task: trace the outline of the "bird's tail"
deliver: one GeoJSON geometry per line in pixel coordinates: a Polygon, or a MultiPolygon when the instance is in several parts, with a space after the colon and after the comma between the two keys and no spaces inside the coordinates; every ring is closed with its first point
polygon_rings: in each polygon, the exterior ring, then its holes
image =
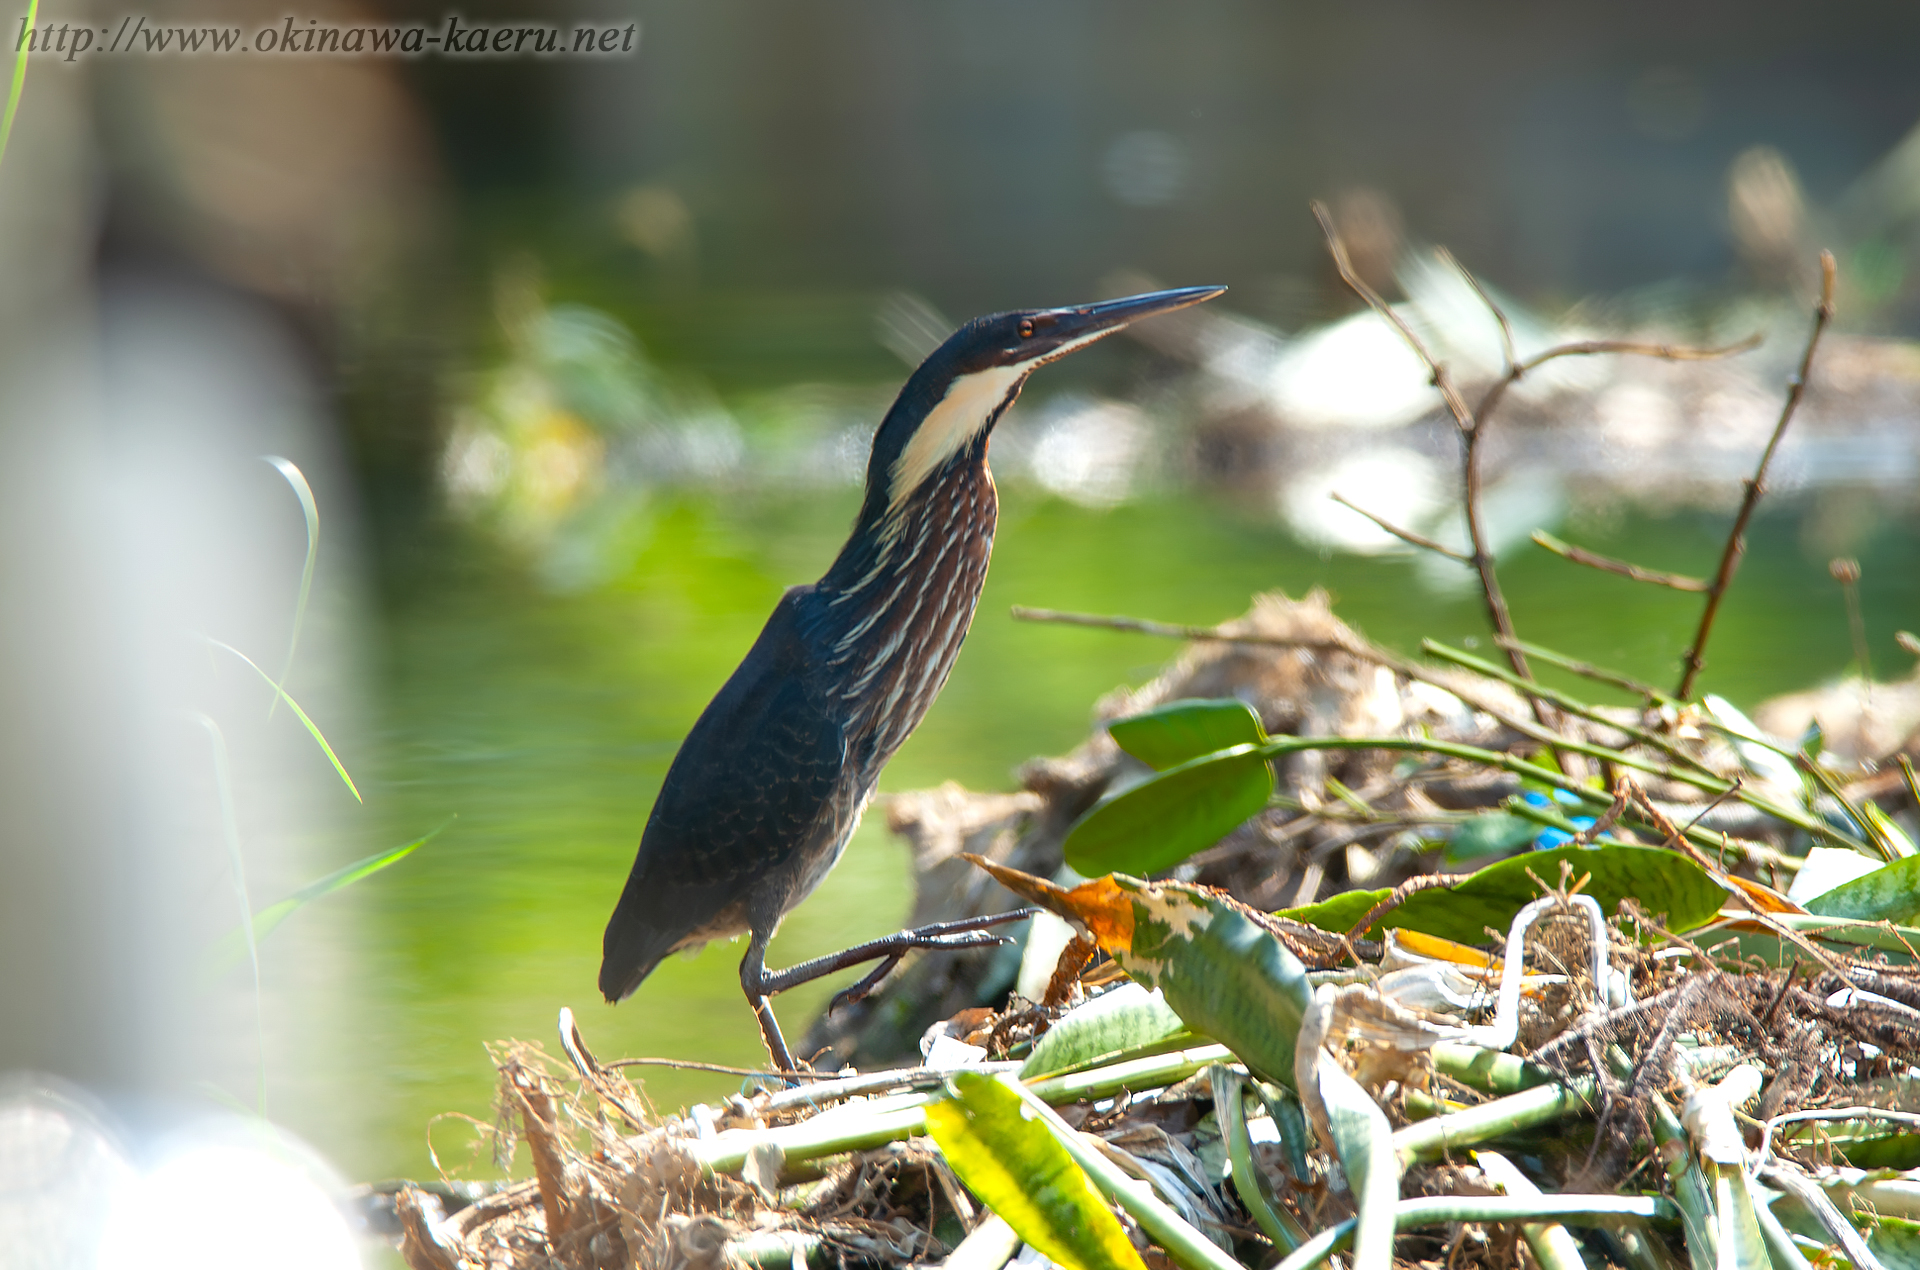
{"type": "Polygon", "coordinates": [[[631,995],[644,980],[672,950],[677,940],[675,935],[632,920],[623,921],[622,912],[616,911],[603,940],[603,960],[598,979],[599,989],[609,1003],[617,1002],[631,995]]]}

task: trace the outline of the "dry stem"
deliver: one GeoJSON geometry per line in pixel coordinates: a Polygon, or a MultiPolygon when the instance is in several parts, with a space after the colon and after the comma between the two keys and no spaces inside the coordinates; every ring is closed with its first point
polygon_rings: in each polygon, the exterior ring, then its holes
{"type": "Polygon", "coordinates": [[[1746,530],[1765,487],[1765,478],[1773,456],[1804,395],[1810,370],[1822,333],[1834,314],[1835,260],[1830,250],[1821,252],[1822,287],[1820,300],[1815,307],[1813,324],[1797,373],[1791,378],[1783,410],[1759,462],[1754,477],[1745,483],[1745,495],[1723,551],[1714,579],[1707,588],[1707,601],[1696,635],[1685,660],[1685,670],[1675,695],[1684,700],[1690,695],[1704,663],[1704,651],[1724,596],[1744,555],[1746,530]]]}
{"type": "Polygon", "coordinates": [[[1533,542],[1552,553],[1572,562],[1627,577],[1633,580],[1690,592],[1705,592],[1708,584],[1703,580],[1685,575],[1645,569],[1636,565],[1592,552],[1565,542],[1542,530],[1535,530],[1531,536],[1533,542]]]}

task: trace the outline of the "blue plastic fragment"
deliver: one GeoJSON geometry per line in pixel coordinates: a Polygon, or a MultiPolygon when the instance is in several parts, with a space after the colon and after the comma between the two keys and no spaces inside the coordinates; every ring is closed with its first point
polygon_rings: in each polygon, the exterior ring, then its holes
{"type": "MultiPolygon", "coordinates": [[[[1577,797],[1563,790],[1556,790],[1551,801],[1546,795],[1529,789],[1522,794],[1523,799],[1528,805],[1542,809],[1554,808],[1556,803],[1563,807],[1583,805],[1577,797]]],[[[1549,850],[1573,844],[1573,834],[1557,828],[1545,828],[1533,840],[1532,846],[1534,850],[1549,850]]],[[[1582,831],[1591,827],[1597,822],[1592,816],[1569,816],[1569,821],[1582,831]]]]}

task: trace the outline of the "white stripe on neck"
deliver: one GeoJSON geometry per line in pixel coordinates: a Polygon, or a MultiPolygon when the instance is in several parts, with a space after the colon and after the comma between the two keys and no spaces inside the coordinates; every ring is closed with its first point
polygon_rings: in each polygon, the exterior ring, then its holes
{"type": "Polygon", "coordinates": [[[911,493],[983,431],[993,414],[1035,365],[1031,362],[1012,366],[995,367],[955,378],[941,401],[934,406],[901,453],[892,470],[889,489],[889,510],[897,510],[911,493]]]}

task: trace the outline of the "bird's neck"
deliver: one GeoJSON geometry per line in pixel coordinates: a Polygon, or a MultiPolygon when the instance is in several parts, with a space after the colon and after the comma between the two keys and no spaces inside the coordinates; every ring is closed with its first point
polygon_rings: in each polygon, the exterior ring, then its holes
{"type": "Polygon", "coordinates": [[[984,435],[884,513],[869,533],[863,522],[814,592],[815,636],[826,663],[838,669],[854,730],[872,730],[876,761],[881,762],[909,734],[943,684],[968,630],[985,578],[997,517],[997,497],[987,463],[984,435]]]}

